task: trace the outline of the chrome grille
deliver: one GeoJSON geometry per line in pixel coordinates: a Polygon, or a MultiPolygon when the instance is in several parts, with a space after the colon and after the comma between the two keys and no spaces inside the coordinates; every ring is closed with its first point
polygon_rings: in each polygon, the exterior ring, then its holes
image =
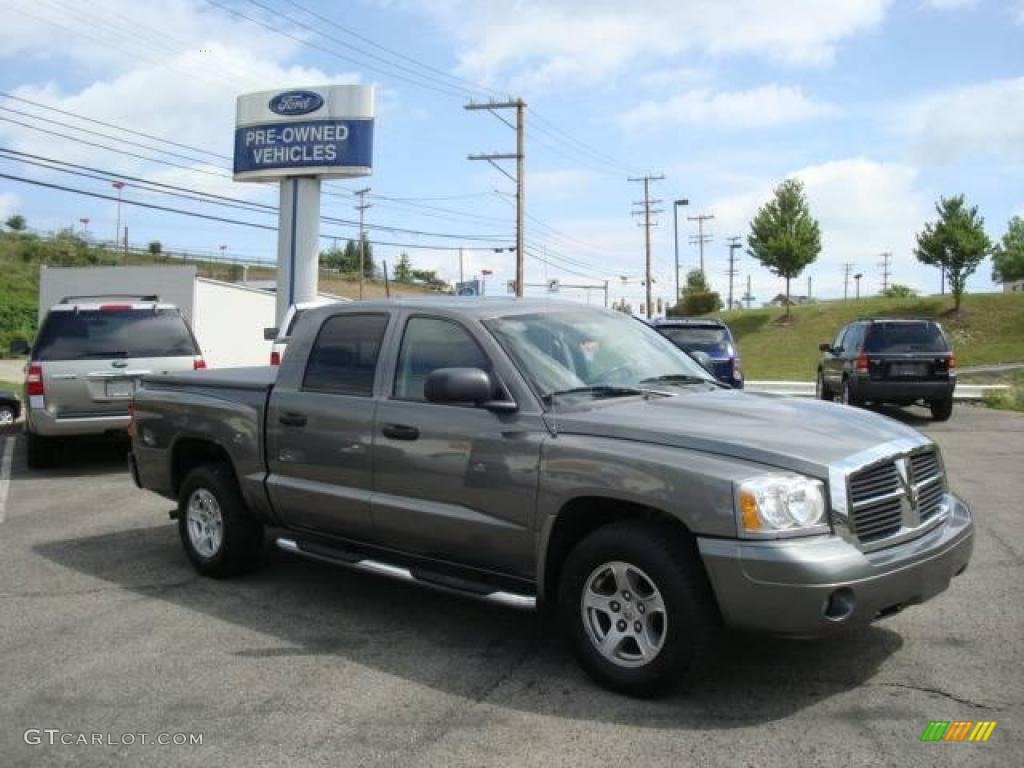
{"type": "Polygon", "coordinates": [[[946,484],[940,459],[935,449],[930,447],[913,453],[893,456],[852,473],[847,478],[850,507],[849,521],[851,530],[862,544],[872,544],[914,529],[944,512],[946,484]]]}

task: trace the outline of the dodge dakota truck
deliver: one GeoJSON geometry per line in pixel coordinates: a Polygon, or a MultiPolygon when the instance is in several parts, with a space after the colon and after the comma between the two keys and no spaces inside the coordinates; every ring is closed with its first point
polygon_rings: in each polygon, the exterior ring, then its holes
{"type": "Polygon", "coordinates": [[[217,578],[240,574],[260,560],[266,528],[284,551],[509,606],[546,609],[561,621],[580,665],[604,686],[636,696],[660,693],[702,670],[724,627],[799,637],[820,636],[871,622],[938,595],[967,567],[973,547],[972,513],[950,490],[940,450],[930,439],[898,421],[844,405],[730,390],[654,329],[622,314],[580,305],[539,300],[440,298],[331,305],[307,311],[297,324],[281,366],[147,376],[133,398],[131,470],[136,484],[173,499],[183,549],[200,573],[217,578]]]}

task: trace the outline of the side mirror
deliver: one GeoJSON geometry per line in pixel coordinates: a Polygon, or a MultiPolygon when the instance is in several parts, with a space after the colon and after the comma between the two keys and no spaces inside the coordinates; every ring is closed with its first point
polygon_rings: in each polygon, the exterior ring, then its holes
{"type": "Polygon", "coordinates": [[[708,372],[713,374],[713,364],[709,355],[705,352],[699,350],[689,351],[689,355],[703,368],[708,372]]]}
{"type": "Polygon", "coordinates": [[[30,346],[26,340],[21,338],[17,338],[11,341],[9,350],[11,355],[27,355],[30,351],[30,346]]]}
{"type": "Polygon", "coordinates": [[[833,349],[830,344],[826,342],[827,343],[821,343],[818,348],[822,352],[829,352],[833,349]]]}
{"type": "Polygon", "coordinates": [[[263,336],[266,341],[273,341],[277,338],[279,330],[277,327],[268,327],[263,330],[263,336]]]}
{"type": "Polygon", "coordinates": [[[485,371],[477,368],[441,368],[433,371],[428,377],[424,386],[424,395],[427,401],[435,403],[469,403],[495,411],[509,412],[517,409],[516,403],[509,401],[497,401],[493,399],[494,386],[490,377],[485,371]]]}

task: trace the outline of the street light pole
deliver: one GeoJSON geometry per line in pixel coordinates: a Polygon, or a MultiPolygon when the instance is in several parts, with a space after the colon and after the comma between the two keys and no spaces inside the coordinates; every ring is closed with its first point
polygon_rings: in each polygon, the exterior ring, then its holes
{"type": "Polygon", "coordinates": [[[674,238],[675,270],[675,298],[674,305],[678,303],[680,298],[679,275],[679,252],[678,229],[678,207],[688,205],[688,199],[679,199],[674,201],[673,208],[674,238]]]}
{"type": "Polygon", "coordinates": [[[857,301],[860,297],[860,281],[863,276],[863,273],[857,273],[853,275],[855,282],[855,295],[857,301]]]}
{"type": "Polygon", "coordinates": [[[117,203],[117,211],[115,233],[114,244],[115,242],[115,249],[118,242],[121,238],[121,226],[120,222],[121,216],[121,201],[122,191],[125,185],[123,182],[112,182],[112,187],[116,189],[118,194],[117,203]]]}

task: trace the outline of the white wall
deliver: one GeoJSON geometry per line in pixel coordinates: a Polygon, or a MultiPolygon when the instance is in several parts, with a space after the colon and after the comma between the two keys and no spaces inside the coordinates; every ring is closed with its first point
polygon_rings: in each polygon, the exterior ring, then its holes
{"type": "Polygon", "coordinates": [[[195,281],[195,309],[192,326],[208,367],[237,367],[269,364],[272,343],[263,339],[264,328],[275,326],[275,295],[271,293],[198,277],[195,281]]]}
{"type": "Polygon", "coordinates": [[[52,267],[42,266],[40,276],[39,305],[38,309],[40,322],[51,307],[67,296],[78,295],[108,295],[112,294],[157,295],[160,301],[176,305],[186,317],[190,317],[193,309],[193,284],[196,278],[196,266],[52,267]]]}

